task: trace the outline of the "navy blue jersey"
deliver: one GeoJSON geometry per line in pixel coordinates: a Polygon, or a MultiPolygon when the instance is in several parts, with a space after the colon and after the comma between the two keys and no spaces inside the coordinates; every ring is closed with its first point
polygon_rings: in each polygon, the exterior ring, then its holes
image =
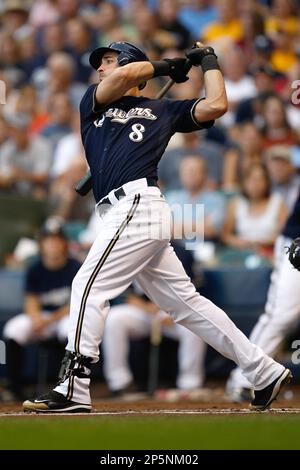
{"type": "Polygon", "coordinates": [[[130,181],[142,178],[148,178],[157,179],[157,166],[172,135],[177,132],[189,132],[213,126],[214,121],[198,123],[194,117],[194,107],[199,100],[174,100],[164,99],[158,100],[141,97],[125,96],[101,109],[94,96],[97,85],[91,85],[84,96],[80,104],[81,126],[82,139],[92,176],[93,188],[94,195],[97,202],[111,191],[130,181]]]}
{"type": "Polygon", "coordinates": [[[38,296],[41,302],[42,309],[46,311],[53,311],[67,304],[70,300],[71,286],[73,279],[81,265],[76,259],[69,258],[64,267],[55,270],[51,270],[46,267],[40,259],[33,263],[27,270],[25,284],[25,292],[28,294],[33,294],[38,296]]]}
{"type": "Polygon", "coordinates": [[[292,212],[287,220],[286,224],[283,230],[283,235],[292,239],[293,239],[300,236],[300,190],[292,212]]]}

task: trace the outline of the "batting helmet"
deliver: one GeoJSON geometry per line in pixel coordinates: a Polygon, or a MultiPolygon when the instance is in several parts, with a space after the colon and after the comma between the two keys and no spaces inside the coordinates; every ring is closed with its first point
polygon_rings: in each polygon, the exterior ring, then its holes
{"type": "Polygon", "coordinates": [[[135,46],[127,42],[120,41],[111,43],[108,47],[101,47],[96,49],[90,54],[89,61],[92,67],[97,70],[101,62],[103,55],[108,52],[112,51],[118,53],[118,62],[119,66],[123,66],[127,64],[132,62],[145,61],[150,61],[146,55],[142,50],[135,46]]]}

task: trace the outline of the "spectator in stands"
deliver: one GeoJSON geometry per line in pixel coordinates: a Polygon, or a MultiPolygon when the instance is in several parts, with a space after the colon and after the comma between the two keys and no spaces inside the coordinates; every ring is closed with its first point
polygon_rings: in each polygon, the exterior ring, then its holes
{"type": "Polygon", "coordinates": [[[5,73],[8,77],[13,87],[18,87],[26,78],[25,73],[22,68],[22,61],[21,56],[20,45],[11,33],[5,32],[0,32],[0,70],[5,73]]]}
{"type": "Polygon", "coordinates": [[[87,0],[83,2],[81,2],[80,9],[80,16],[87,25],[93,30],[94,28],[94,19],[98,9],[99,1],[97,0],[87,0]]]}
{"type": "Polygon", "coordinates": [[[287,209],[283,200],[279,194],[271,194],[271,183],[269,175],[265,166],[259,163],[254,163],[245,172],[242,185],[242,195],[234,197],[229,203],[226,218],[222,235],[222,239],[225,244],[234,248],[247,250],[248,249],[258,250],[265,249],[272,247],[285,222],[287,214],[287,209]]]}
{"type": "MultiPolygon", "coordinates": [[[[90,22],[92,21],[92,26],[97,33],[97,42],[99,46],[105,46],[112,42],[122,40],[134,43],[138,41],[136,30],[131,23],[132,19],[128,22],[124,21],[118,6],[113,3],[104,2],[99,4],[98,10],[91,19],[90,22]]],[[[138,10],[136,10],[134,14],[136,14],[138,10]]]]}
{"type": "Polygon", "coordinates": [[[48,81],[46,87],[43,91],[44,98],[50,99],[50,101],[55,93],[67,93],[69,96],[73,106],[79,108],[80,101],[86,90],[87,86],[74,81],[74,77],[76,72],[76,65],[74,59],[68,54],[64,52],[56,52],[50,56],[47,62],[47,67],[49,74],[48,81]]]}
{"type": "Polygon", "coordinates": [[[143,9],[136,12],[134,19],[134,24],[137,30],[137,31],[141,46],[145,49],[149,57],[154,60],[160,57],[163,52],[169,49],[175,49],[177,44],[177,39],[171,32],[167,31],[160,27],[157,15],[149,9],[143,9]]]}
{"type": "Polygon", "coordinates": [[[82,155],[84,150],[83,150],[81,138],[80,133],[80,121],[79,112],[74,110],[74,111],[71,117],[71,132],[66,135],[60,139],[56,148],[54,155],[53,164],[51,168],[51,176],[54,180],[61,177],[71,170],[80,155],[82,155]]]}
{"type": "Polygon", "coordinates": [[[84,176],[87,170],[86,162],[79,153],[73,160],[72,169],[68,169],[55,179],[51,184],[49,201],[49,210],[52,215],[57,215],[61,217],[66,221],[87,220],[94,206],[94,201],[91,191],[86,197],[79,196],[74,189],[79,180],[84,176]]]}
{"type": "Polygon", "coordinates": [[[61,93],[57,92],[59,93],[54,94],[49,102],[49,120],[46,126],[41,130],[41,135],[46,138],[51,145],[52,151],[52,156],[56,149],[57,145],[61,138],[69,134],[72,130],[71,126],[72,118],[75,112],[75,110],[72,104],[70,97],[67,93],[61,93]]]}
{"type": "Polygon", "coordinates": [[[243,99],[238,103],[235,115],[235,122],[239,124],[248,121],[254,121],[256,125],[262,127],[262,120],[263,122],[262,113],[263,101],[268,97],[276,94],[276,72],[268,65],[258,65],[250,68],[250,71],[253,77],[255,88],[256,90],[254,96],[243,99]]]}
{"type": "Polygon", "coordinates": [[[28,129],[30,122],[28,115],[16,114],[6,114],[6,121],[10,138],[0,147],[0,187],[23,194],[39,197],[45,197],[46,193],[48,174],[51,162],[51,148],[47,140],[39,136],[30,136],[28,129]]]}
{"type": "Polygon", "coordinates": [[[59,19],[59,14],[56,3],[57,4],[56,0],[39,0],[38,2],[34,1],[30,11],[30,16],[29,20],[31,25],[36,29],[41,28],[47,25],[56,23],[59,19]]]}
{"type": "Polygon", "coordinates": [[[79,113],[75,112],[72,117],[72,132],[61,138],[54,153],[54,159],[50,174],[51,178],[49,200],[49,209],[52,214],[58,215],[66,220],[74,219],[86,219],[92,209],[91,204],[91,199],[89,196],[82,198],[74,191],[74,188],[81,177],[83,177],[87,170],[87,165],[84,157],[80,134],[80,124],[79,113]]]}
{"type": "Polygon", "coordinates": [[[239,190],[240,186],[240,182],[243,174],[253,163],[262,162],[262,156],[263,147],[262,142],[262,135],[259,129],[251,122],[246,122],[239,127],[237,145],[228,149],[224,156],[223,187],[224,191],[232,191],[239,190]]]}
{"type": "Polygon", "coordinates": [[[253,45],[253,55],[251,63],[252,67],[266,66],[270,67],[271,56],[274,48],[274,45],[270,38],[264,34],[260,34],[254,38],[253,45]]]}
{"type": "Polygon", "coordinates": [[[191,34],[194,39],[200,38],[203,36],[203,32],[204,28],[210,24],[218,19],[218,15],[215,6],[211,4],[212,2],[208,0],[191,0],[180,9],[179,14],[179,18],[182,23],[187,29],[191,34]]]}
{"type": "Polygon", "coordinates": [[[72,281],[80,266],[80,262],[68,256],[68,242],[61,228],[50,218],[48,222],[42,229],[40,235],[40,258],[29,267],[26,273],[24,308],[24,313],[18,315],[7,322],[4,328],[3,335],[7,343],[7,363],[8,385],[6,392],[2,396],[2,400],[21,400],[23,396],[22,373],[23,347],[32,342],[41,341],[56,337],[62,342],[66,342],[70,295],[72,281]]]}
{"type": "Polygon", "coordinates": [[[292,158],[292,149],[288,146],[277,145],[269,148],[266,154],[266,161],[272,184],[272,191],[280,194],[287,205],[289,211],[291,211],[294,206],[300,187],[300,177],[294,164],[292,158]]]}
{"type": "Polygon", "coordinates": [[[157,12],[158,16],[159,27],[166,31],[174,35],[175,39],[175,47],[180,50],[187,49],[191,44],[191,40],[189,31],[186,28],[180,21],[177,16],[179,7],[178,0],[159,0],[157,12]]]}
{"type": "Polygon", "coordinates": [[[294,35],[283,30],[278,30],[276,37],[274,41],[275,46],[271,56],[271,64],[275,70],[281,73],[285,74],[291,71],[295,65],[297,60],[295,49],[294,35]]]}
{"type": "Polygon", "coordinates": [[[237,107],[242,100],[253,98],[256,94],[256,88],[252,77],[247,74],[247,66],[244,55],[241,49],[237,47],[230,49],[223,57],[221,61],[223,73],[224,73],[226,90],[229,105],[229,109],[228,111],[221,120],[222,125],[229,127],[235,122],[235,114],[237,107]]]}
{"type": "Polygon", "coordinates": [[[198,155],[205,160],[208,174],[208,187],[211,189],[216,189],[221,186],[223,170],[223,158],[224,146],[206,138],[206,136],[199,132],[181,134],[179,145],[166,151],[159,163],[158,172],[160,182],[165,192],[182,188],[179,173],[179,169],[181,162],[189,154],[198,155]]]}
{"type": "Polygon", "coordinates": [[[90,51],[94,49],[93,38],[91,30],[88,27],[81,19],[71,19],[66,24],[66,44],[68,51],[72,56],[76,63],[76,73],[74,77],[75,81],[84,83],[88,82],[91,74],[91,70],[89,60],[90,51]]]}
{"type": "Polygon", "coordinates": [[[233,43],[237,43],[243,38],[243,28],[242,23],[238,15],[237,4],[237,0],[217,0],[215,3],[217,10],[218,20],[210,24],[203,30],[202,41],[205,43],[214,45],[218,51],[224,52],[230,48],[233,43]]]}
{"type": "Polygon", "coordinates": [[[34,31],[27,39],[25,42],[25,47],[23,42],[20,43],[21,52],[23,61],[22,65],[26,73],[27,80],[33,83],[35,87],[42,88],[46,85],[47,79],[47,71],[46,66],[48,57],[56,52],[61,52],[66,51],[64,25],[61,23],[51,23],[46,25],[43,29],[38,31],[34,31]]]}
{"type": "Polygon", "coordinates": [[[271,5],[271,13],[266,20],[266,32],[271,38],[275,38],[278,31],[280,30],[288,33],[294,36],[299,33],[299,20],[297,16],[297,6],[295,0],[274,0],[271,5]]]}
{"type": "Polygon", "coordinates": [[[196,239],[203,240],[203,238],[213,240],[217,239],[222,228],[224,218],[225,206],[225,200],[221,193],[207,189],[207,168],[204,159],[197,155],[192,154],[185,157],[180,164],[180,178],[183,190],[172,191],[166,195],[167,199],[172,211],[174,224],[173,232],[178,242],[184,243],[186,239],[194,235],[196,239]],[[197,209],[200,205],[204,206],[204,217],[203,226],[201,220],[197,220],[197,209]],[[186,213],[187,204],[190,210],[186,213]]]}
{"type": "Polygon", "coordinates": [[[3,22],[5,30],[11,33],[16,40],[21,40],[25,38],[31,31],[31,27],[28,21],[30,5],[26,0],[6,0],[4,5],[3,16],[3,22]]]}
{"type": "Polygon", "coordinates": [[[43,28],[42,33],[42,41],[41,48],[43,52],[44,58],[44,63],[46,63],[47,57],[56,52],[60,52],[65,51],[65,33],[64,24],[61,22],[55,22],[57,23],[47,25],[43,28]]]}
{"type": "Polygon", "coordinates": [[[65,37],[65,32],[63,23],[59,22],[47,24],[42,30],[35,32],[35,41],[39,46],[39,50],[37,54],[29,57],[26,63],[25,62],[27,74],[29,74],[29,78],[37,89],[39,89],[44,86],[47,79],[47,69],[46,69],[48,57],[52,54],[59,52],[66,52],[65,37]]]}
{"type": "Polygon", "coordinates": [[[34,32],[26,36],[23,40],[19,42],[21,66],[26,75],[26,83],[30,80],[32,75],[34,71],[40,64],[39,57],[40,59],[40,52],[36,36],[34,32]]]}
{"type": "Polygon", "coordinates": [[[60,17],[61,20],[65,21],[76,18],[79,16],[80,1],[78,0],[57,0],[56,5],[57,3],[57,9],[59,13],[60,17]]]}
{"type": "Polygon", "coordinates": [[[45,106],[38,99],[38,94],[35,88],[31,84],[26,84],[18,90],[14,98],[14,112],[18,114],[23,114],[27,115],[30,119],[29,132],[31,134],[36,134],[40,133],[43,128],[48,124],[49,120],[49,116],[48,109],[45,109],[45,106]]]}
{"type": "Polygon", "coordinates": [[[286,145],[294,145],[297,141],[295,133],[289,124],[287,118],[287,114],[284,102],[277,96],[271,96],[264,101],[262,111],[262,115],[264,119],[263,134],[263,144],[264,148],[279,144],[286,145]]]}
{"type": "Polygon", "coordinates": [[[249,9],[241,14],[241,20],[243,28],[244,34],[241,40],[238,44],[241,48],[243,52],[245,59],[248,64],[251,63],[254,57],[255,50],[254,46],[256,38],[265,34],[265,22],[264,17],[261,11],[256,7],[254,7],[249,9]]]}

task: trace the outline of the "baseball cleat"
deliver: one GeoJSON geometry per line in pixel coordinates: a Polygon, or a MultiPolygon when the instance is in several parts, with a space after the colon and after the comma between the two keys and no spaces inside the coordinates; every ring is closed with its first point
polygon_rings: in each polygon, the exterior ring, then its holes
{"type": "Polygon", "coordinates": [[[91,404],[83,404],[74,402],[70,400],[67,400],[65,396],[55,391],[50,391],[50,392],[35,399],[29,400],[24,401],[23,406],[24,412],[49,413],[65,413],[63,412],[72,413],[89,413],[92,408],[91,404]]]}
{"type": "Polygon", "coordinates": [[[289,369],[285,369],[283,373],[269,385],[263,389],[254,391],[254,398],[250,405],[250,409],[254,411],[263,411],[269,408],[271,404],[277,397],[279,393],[285,384],[289,383],[293,377],[291,372],[289,369]]]}

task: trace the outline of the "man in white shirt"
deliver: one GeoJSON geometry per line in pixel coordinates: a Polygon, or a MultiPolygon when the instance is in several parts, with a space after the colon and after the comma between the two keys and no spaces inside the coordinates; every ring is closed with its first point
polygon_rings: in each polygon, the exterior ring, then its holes
{"type": "Polygon", "coordinates": [[[23,114],[5,115],[7,123],[10,137],[0,148],[0,188],[11,189],[20,194],[40,195],[45,193],[49,170],[52,158],[50,145],[45,138],[38,136],[30,136],[28,131],[29,121],[29,117],[23,114]]]}

